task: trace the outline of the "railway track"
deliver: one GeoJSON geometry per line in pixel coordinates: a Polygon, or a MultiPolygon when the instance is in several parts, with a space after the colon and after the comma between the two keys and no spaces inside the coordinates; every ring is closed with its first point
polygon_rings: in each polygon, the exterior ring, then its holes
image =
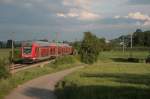
{"type": "Polygon", "coordinates": [[[39,67],[37,66],[42,67],[45,65],[54,61],[54,59],[52,60],[50,60],[36,63],[32,64],[14,64],[10,65],[10,72],[13,73],[19,72],[19,71],[31,68],[35,67],[39,67]]]}

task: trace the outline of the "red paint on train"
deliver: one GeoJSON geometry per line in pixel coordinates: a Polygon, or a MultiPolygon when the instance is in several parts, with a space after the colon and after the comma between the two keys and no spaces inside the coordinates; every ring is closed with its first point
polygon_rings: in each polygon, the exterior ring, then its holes
{"type": "Polygon", "coordinates": [[[41,60],[53,58],[59,56],[65,55],[69,55],[73,53],[73,49],[72,46],[68,45],[69,44],[59,43],[51,43],[39,41],[35,41],[33,42],[25,42],[22,44],[21,51],[22,54],[21,55],[22,59],[26,62],[30,62],[39,61],[41,60]]]}

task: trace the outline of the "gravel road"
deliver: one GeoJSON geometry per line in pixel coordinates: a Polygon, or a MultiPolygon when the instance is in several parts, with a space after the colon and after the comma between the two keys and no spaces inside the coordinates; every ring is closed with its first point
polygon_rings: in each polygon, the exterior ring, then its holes
{"type": "Polygon", "coordinates": [[[32,80],[24,84],[19,86],[15,89],[7,96],[6,95],[5,99],[56,99],[56,95],[55,97],[54,91],[55,85],[56,85],[58,81],[62,80],[64,77],[64,76],[68,75],[78,69],[83,68],[83,66],[79,66],[77,67],[73,67],[75,68],[68,69],[58,72],[51,74],[46,75],[32,80]]]}

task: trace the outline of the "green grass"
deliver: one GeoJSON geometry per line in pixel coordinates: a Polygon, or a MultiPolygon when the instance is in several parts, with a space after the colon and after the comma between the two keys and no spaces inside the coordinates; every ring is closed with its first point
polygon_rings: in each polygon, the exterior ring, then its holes
{"type": "MultiPolygon", "coordinates": [[[[125,62],[126,61],[127,63],[127,59],[131,57],[131,52],[130,51],[126,51],[124,54],[122,51],[104,51],[106,52],[101,52],[99,56],[100,61],[105,62],[110,62],[114,61],[119,62],[125,62]]],[[[133,51],[132,54],[132,58],[136,58],[139,59],[139,62],[145,62],[145,58],[146,59],[149,54],[150,56],[150,52],[148,51],[133,51]]]]}
{"type": "MultiPolygon", "coordinates": [[[[129,58],[131,54],[131,52],[130,51],[126,51],[124,54],[122,51],[104,51],[106,52],[101,52],[100,54],[100,58],[104,58],[108,59],[109,58],[129,58]]],[[[148,51],[132,51],[132,57],[136,58],[145,59],[149,54],[150,56],[150,52],[148,51]]]]}
{"type": "Polygon", "coordinates": [[[63,81],[59,82],[56,86],[56,93],[58,97],[58,99],[148,99],[150,96],[150,66],[149,64],[139,63],[130,63],[116,62],[110,61],[104,62],[100,61],[94,65],[88,66],[66,77],[63,81]]]}
{"type": "MultiPolygon", "coordinates": [[[[70,68],[78,65],[79,64],[81,63],[72,56],[66,56],[68,57],[73,60],[75,61],[68,63],[67,63],[60,65],[62,64],[57,63],[57,67],[55,64],[55,62],[53,63],[48,64],[42,68],[43,67],[38,67],[32,68],[25,70],[19,72],[6,79],[1,79],[0,82],[0,99],[3,99],[5,95],[6,95],[14,88],[15,88],[21,84],[30,80],[38,77],[44,75],[54,72],[68,68],[70,68]]],[[[69,58],[62,59],[65,57],[61,57],[60,60],[62,60],[64,61],[62,62],[67,61],[69,60],[64,60],[69,58]]],[[[57,60],[59,61],[59,59],[57,60]]]]}
{"type": "Polygon", "coordinates": [[[9,52],[12,50],[10,49],[0,49],[0,58],[8,58],[9,56],[9,52]]]}

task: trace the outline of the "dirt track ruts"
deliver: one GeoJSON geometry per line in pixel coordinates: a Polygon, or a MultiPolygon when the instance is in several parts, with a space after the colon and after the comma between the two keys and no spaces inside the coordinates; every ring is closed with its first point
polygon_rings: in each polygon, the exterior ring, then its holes
{"type": "Polygon", "coordinates": [[[64,77],[65,76],[80,68],[83,68],[83,66],[77,66],[79,67],[75,67],[70,69],[62,70],[62,71],[50,74],[37,78],[25,83],[25,84],[19,86],[15,89],[7,96],[6,95],[5,99],[56,99],[56,97],[54,93],[55,84],[60,80],[62,80],[64,77]]]}

